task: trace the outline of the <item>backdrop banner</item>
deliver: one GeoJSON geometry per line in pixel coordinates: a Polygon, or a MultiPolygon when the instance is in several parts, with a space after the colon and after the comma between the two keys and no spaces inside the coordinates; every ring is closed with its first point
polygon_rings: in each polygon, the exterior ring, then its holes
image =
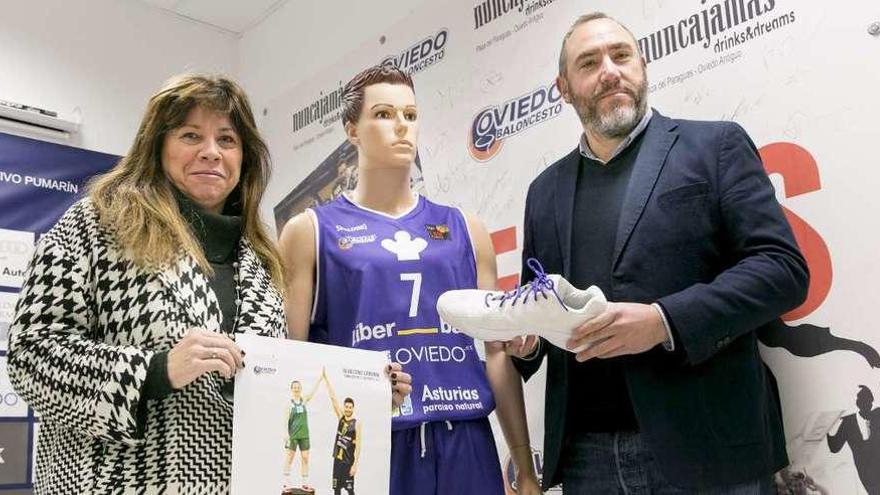
{"type": "MultiPolygon", "coordinates": [[[[742,125],[754,140],[812,272],[807,302],[784,317],[785,325],[761,337],[763,355],[779,384],[792,467],[780,476],[780,483],[799,484],[806,476],[831,493],[864,493],[880,469],[880,432],[856,417],[857,400],[872,425],[880,410],[872,402],[880,389],[880,341],[868,313],[877,301],[877,290],[869,290],[880,276],[880,233],[870,227],[880,206],[880,168],[866,149],[880,134],[876,88],[880,87],[880,36],[871,35],[869,25],[880,17],[880,5],[874,0],[854,0],[844,3],[785,0],[704,0],[620,2],[597,0],[586,4],[572,0],[473,0],[425,6],[401,23],[386,27],[378,43],[358,47],[322,72],[272,99],[263,123],[277,168],[266,199],[280,228],[291,214],[318,200],[300,200],[294,208],[282,204],[295,191],[317,191],[322,199],[354,184],[356,156],[346,141],[339,117],[342,84],[364,67],[384,60],[413,73],[420,116],[419,173],[415,176],[428,198],[475,213],[488,225],[498,254],[499,286],[512,289],[519,279],[523,208],[528,183],[542,170],[575,147],[582,129],[574,110],[563,102],[555,83],[562,37],[577,16],[597,9],[629,25],[648,63],[649,103],[671,117],[705,120],[733,120],[742,125]]],[[[541,468],[544,376],[542,372],[525,386],[530,430],[539,472],[541,468]]],[[[505,463],[509,493],[516,493],[512,470],[505,463]]],[[[507,450],[496,426],[500,455],[507,464],[507,450]]]]}
{"type": "Polygon", "coordinates": [[[19,398],[10,385],[6,369],[8,328],[14,316],[15,303],[36,242],[42,234],[46,233],[69,207],[84,194],[85,184],[93,175],[106,171],[120,159],[116,156],[0,133],[0,492],[9,491],[19,494],[32,493],[34,450],[38,420],[33,411],[19,398]]]}

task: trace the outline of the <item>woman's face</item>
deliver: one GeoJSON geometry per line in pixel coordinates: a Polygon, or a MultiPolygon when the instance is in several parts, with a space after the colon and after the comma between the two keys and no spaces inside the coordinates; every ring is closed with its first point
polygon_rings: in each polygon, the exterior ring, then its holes
{"type": "Polygon", "coordinates": [[[217,213],[221,213],[226,199],[239,182],[243,154],[241,140],[231,123],[227,115],[195,106],[189,113],[181,126],[167,133],[163,143],[161,156],[163,171],[171,183],[191,200],[205,210],[217,213]]]}
{"type": "Polygon", "coordinates": [[[392,168],[409,167],[416,157],[419,121],[413,90],[404,84],[380,83],[368,86],[364,90],[364,101],[359,120],[347,127],[349,138],[366,160],[361,163],[369,168],[392,168]]]}

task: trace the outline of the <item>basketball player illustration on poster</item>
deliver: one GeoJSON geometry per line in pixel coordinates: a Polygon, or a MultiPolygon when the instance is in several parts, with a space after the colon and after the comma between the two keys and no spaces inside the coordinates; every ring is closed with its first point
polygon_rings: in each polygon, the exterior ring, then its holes
{"type": "Polygon", "coordinates": [[[230,490],[231,494],[320,495],[353,495],[356,478],[358,494],[389,494],[390,479],[392,379],[386,371],[389,365],[388,356],[380,352],[242,334],[235,340],[247,354],[248,364],[236,376],[234,401],[232,473],[230,490]]]}
{"type": "Polygon", "coordinates": [[[294,488],[290,474],[291,470],[291,465],[298,449],[301,457],[301,482],[299,492],[311,493],[315,491],[308,482],[309,470],[310,436],[309,432],[307,404],[314,396],[322,380],[326,379],[324,374],[315,384],[310,393],[304,396],[302,394],[302,384],[297,380],[292,381],[290,386],[291,398],[290,396],[287,426],[288,437],[285,444],[286,456],[283,472],[284,476],[283,488],[285,492],[292,492],[294,488]]]}
{"type": "Polygon", "coordinates": [[[334,412],[338,420],[338,424],[333,449],[333,474],[332,485],[335,495],[341,495],[344,488],[346,495],[354,495],[354,476],[356,475],[361,447],[361,427],[354,415],[354,400],[346,396],[341,409],[333,388],[324,370],[322,377],[327,387],[334,412]]]}

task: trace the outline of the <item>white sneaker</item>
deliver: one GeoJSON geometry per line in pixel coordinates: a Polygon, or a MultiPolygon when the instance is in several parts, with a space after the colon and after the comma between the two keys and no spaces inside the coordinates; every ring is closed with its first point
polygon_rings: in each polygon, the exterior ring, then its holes
{"type": "Polygon", "coordinates": [[[474,289],[446,291],[437,301],[437,310],[442,320],[471,337],[486,341],[509,341],[522,335],[538,335],[560,348],[576,353],[586,349],[586,345],[573,349],[567,349],[566,344],[571,337],[574,329],[605,311],[608,302],[599,287],[592,286],[585,290],[577,289],[561,276],[545,274],[539,262],[532,258],[527,261],[537,277],[530,283],[509,292],[478,290],[474,289]]]}

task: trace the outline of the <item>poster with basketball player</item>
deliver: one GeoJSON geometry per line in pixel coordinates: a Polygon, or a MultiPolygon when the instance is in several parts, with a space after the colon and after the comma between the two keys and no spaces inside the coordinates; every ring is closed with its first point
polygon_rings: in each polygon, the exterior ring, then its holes
{"type": "MultiPolygon", "coordinates": [[[[358,173],[358,155],[357,150],[350,142],[346,140],[334,150],[301,182],[292,189],[273,209],[277,232],[281,232],[289,219],[308,208],[327,203],[335,199],[345,192],[353,189],[357,185],[358,173]]],[[[411,170],[411,189],[421,194],[425,194],[425,188],[420,159],[417,154],[411,170]]]]}
{"type": "Polygon", "coordinates": [[[241,334],[236,341],[245,353],[245,367],[235,377],[232,494],[300,495],[304,494],[341,495],[388,493],[390,473],[391,388],[384,369],[388,362],[385,353],[241,334]]]}

